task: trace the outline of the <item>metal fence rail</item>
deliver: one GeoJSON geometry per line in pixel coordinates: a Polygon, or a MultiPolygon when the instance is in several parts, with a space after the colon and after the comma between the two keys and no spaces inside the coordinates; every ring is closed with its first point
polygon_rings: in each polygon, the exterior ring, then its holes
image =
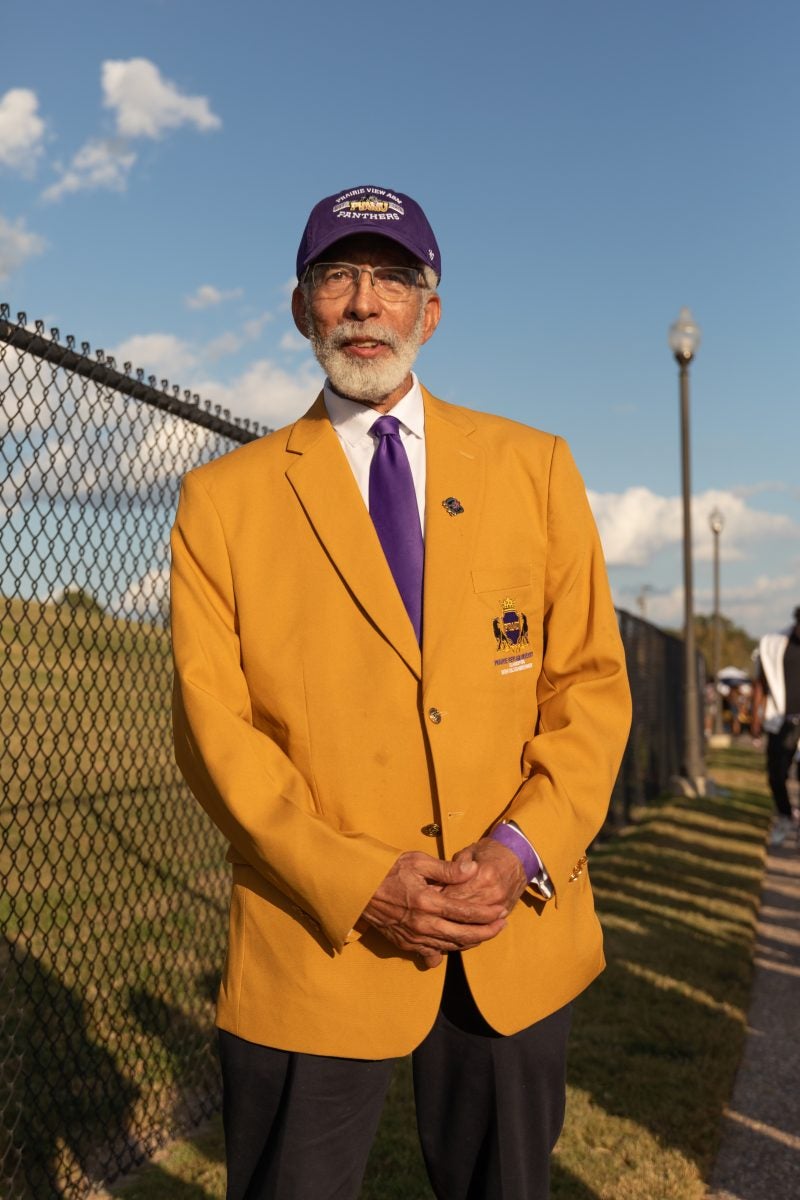
{"type": "MultiPolygon", "coordinates": [[[[81,346],[21,317],[13,323],[5,306],[0,307],[0,716],[3,744],[0,772],[0,1193],[7,1200],[77,1200],[145,1158],[159,1145],[215,1111],[220,1097],[212,1035],[213,999],[225,945],[227,877],[220,840],[178,777],[172,754],[169,705],[171,670],[166,624],[168,540],[180,479],[186,471],[264,432],[167,385],[81,346]]],[[[621,613],[637,707],[634,732],[614,799],[614,818],[624,820],[629,804],[659,791],[677,766],[680,655],[678,644],[645,623],[621,613]]]]}

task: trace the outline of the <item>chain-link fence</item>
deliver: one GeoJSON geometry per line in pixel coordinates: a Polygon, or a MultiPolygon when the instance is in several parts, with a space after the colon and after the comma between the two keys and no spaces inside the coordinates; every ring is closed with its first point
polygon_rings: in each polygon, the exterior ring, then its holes
{"type": "MultiPolygon", "coordinates": [[[[104,357],[24,319],[12,324],[6,307],[0,308],[0,491],[2,498],[0,606],[1,693],[0,896],[3,935],[0,968],[0,1194],[7,1200],[80,1199],[99,1181],[112,1179],[218,1108],[219,1084],[212,1036],[213,1000],[224,948],[228,878],[219,838],[178,777],[172,754],[169,706],[171,671],[166,624],[168,541],[181,476],[189,469],[261,433],[204,403],[104,357]]],[[[631,801],[657,793],[677,767],[681,664],[679,642],[622,613],[636,705],[634,732],[615,796],[615,813],[621,821],[631,801]]]]}
{"type": "Polygon", "coordinates": [[[180,478],[190,468],[256,436],[256,431],[189,395],[115,368],[113,360],[35,326],[11,322],[0,309],[0,485],[2,502],[0,603],[3,755],[0,761],[0,901],[3,935],[0,963],[0,1195],[9,1200],[85,1196],[90,1182],[115,1177],[169,1136],[211,1113],[219,1103],[219,1082],[212,1046],[213,995],[223,952],[227,882],[219,838],[180,783],[171,748],[170,713],[171,664],[166,624],[168,540],[180,478]]]}

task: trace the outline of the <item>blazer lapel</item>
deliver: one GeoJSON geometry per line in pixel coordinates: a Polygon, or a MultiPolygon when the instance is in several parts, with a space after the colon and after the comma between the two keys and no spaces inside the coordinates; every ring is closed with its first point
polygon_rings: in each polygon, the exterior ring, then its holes
{"type": "Polygon", "coordinates": [[[287,469],[287,477],[335,568],[371,621],[391,644],[417,677],[421,678],[421,654],[414,630],[394,581],[376,532],[345,455],[331,424],[321,394],[310,411],[292,427],[286,449],[295,457],[287,469]]]}
{"type": "Polygon", "coordinates": [[[463,410],[455,409],[435,399],[423,389],[425,404],[426,468],[426,513],[423,624],[423,658],[427,669],[447,633],[453,609],[460,605],[464,591],[471,585],[471,563],[482,505],[485,476],[485,453],[471,436],[475,425],[463,410]],[[456,502],[445,506],[447,500],[456,502]]]}

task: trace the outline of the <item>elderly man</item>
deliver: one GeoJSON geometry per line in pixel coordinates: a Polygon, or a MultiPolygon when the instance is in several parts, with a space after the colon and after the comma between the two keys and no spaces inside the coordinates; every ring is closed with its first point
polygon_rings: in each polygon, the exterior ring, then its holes
{"type": "Polygon", "coordinates": [[[622,651],[601,552],[581,480],[563,440],[510,421],[442,403],[422,388],[410,367],[439,322],[440,251],[426,217],[412,198],[387,188],[353,187],[314,206],[300,244],[292,312],[327,375],[323,392],[298,422],[190,473],[184,481],[173,538],[174,721],[177,759],[194,793],[229,841],[232,875],[229,944],[218,1004],[229,1200],[356,1198],[395,1058],[413,1051],[418,1127],[433,1190],[441,1200],[545,1200],[550,1156],[563,1120],[565,1059],[571,1001],[603,968],[601,933],[593,908],[585,854],[604,818],[628,727],[629,703],[622,651]]]}

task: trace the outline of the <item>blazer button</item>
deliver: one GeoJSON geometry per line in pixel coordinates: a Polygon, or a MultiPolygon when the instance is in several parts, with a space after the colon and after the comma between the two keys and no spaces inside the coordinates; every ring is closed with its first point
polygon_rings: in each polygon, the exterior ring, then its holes
{"type": "Polygon", "coordinates": [[[442,719],[442,713],[435,707],[431,707],[429,711],[428,715],[431,722],[435,724],[441,723],[442,719]]]}
{"type": "Polygon", "coordinates": [[[422,827],[421,832],[425,835],[431,837],[436,837],[440,835],[442,831],[440,825],[436,823],[431,823],[422,827]]]}

